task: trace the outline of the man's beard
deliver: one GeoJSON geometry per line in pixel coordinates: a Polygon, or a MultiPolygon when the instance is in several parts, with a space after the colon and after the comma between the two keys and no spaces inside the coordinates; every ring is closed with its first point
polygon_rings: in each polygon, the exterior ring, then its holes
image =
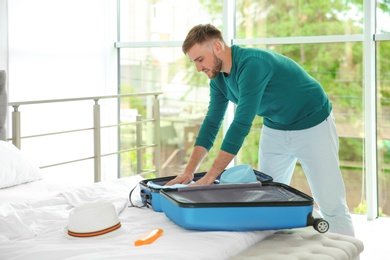
{"type": "Polygon", "coordinates": [[[211,75],[208,77],[211,79],[213,79],[218,76],[218,75],[221,71],[222,67],[222,60],[220,59],[213,53],[214,65],[214,66],[211,70],[211,75]]]}

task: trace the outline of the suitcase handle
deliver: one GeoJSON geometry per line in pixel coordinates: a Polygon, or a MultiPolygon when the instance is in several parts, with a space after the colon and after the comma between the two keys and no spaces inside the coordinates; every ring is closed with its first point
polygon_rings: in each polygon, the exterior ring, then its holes
{"type": "Polygon", "coordinates": [[[149,205],[151,205],[152,194],[148,193],[147,193],[143,190],[141,190],[140,194],[141,198],[144,202],[144,204],[149,205]]]}
{"type": "Polygon", "coordinates": [[[141,197],[143,204],[142,206],[138,206],[133,204],[131,197],[133,192],[137,186],[137,185],[130,191],[129,196],[129,201],[131,205],[128,206],[131,207],[135,207],[140,208],[145,207],[149,208],[151,196],[151,194],[146,194],[142,189],[141,192],[141,197]]]}

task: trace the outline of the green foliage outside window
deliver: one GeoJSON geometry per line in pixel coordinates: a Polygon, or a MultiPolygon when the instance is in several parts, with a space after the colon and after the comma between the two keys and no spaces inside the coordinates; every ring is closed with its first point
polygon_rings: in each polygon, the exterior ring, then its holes
{"type": "MultiPolygon", "coordinates": [[[[357,42],[302,44],[247,45],[242,47],[255,47],[266,48],[285,55],[299,63],[306,71],[320,82],[329,96],[332,103],[340,138],[340,149],[339,153],[342,170],[347,186],[354,187],[356,194],[355,188],[364,177],[364,110],[363,47],[363,42],[357,42]]],[[[318,36],[353,35],[363,33],[363,0],[338,0],[326,1],[292,0],[275,1],[265,0],[236,0],[235,39],[242,39],[318,36]]],[[[390,42],[379,42],[377,46],[377,95],[379,106],[377,107],[378,131],[379,173],[382,180],[386,180],[390,172],[390,119],[390,42]]],[[[169,81],[176,77],[178,71],[184,72],[184,84],[191,87],[178,101],[187,101],[192,88],[208,88],[208,79],[203,73],[199,73],[193,63],[189,62],[185,55],[177,61],[169,64],[168,76],[169,81]]],[[[257,153],[262,123],[262,118],[257,117],[237,157],[237,163],[249,163],[256,168],[258,163],[257,153]]],[[[209,12],[210,22],[223,30],[221,18],[224,1],[210,0],[198,0],[209,12]]],[[[213,147],[198,171],[207,171],[216,157],[222,142],[222,128],[213,147]]],[[[143,101],[139,99],[127,99],[123,103],[130,103],[139,109],[141,115],[145,114],[143,101]]],[[[380,0],[377,8],[384,13],[390,13],[390,0],[380,0]]],[[[358,193],[352,203],[358,212],[365,208],[358,193]]],[[[121,86],[121,93],[128,93],[135,90],[130,86],[121,86]]],[[[188,161],[190,151],[185,151],[184,163],[188,161]]],[[[300,178],[304,178],[304,173],[295,174],[300,178]]]]}

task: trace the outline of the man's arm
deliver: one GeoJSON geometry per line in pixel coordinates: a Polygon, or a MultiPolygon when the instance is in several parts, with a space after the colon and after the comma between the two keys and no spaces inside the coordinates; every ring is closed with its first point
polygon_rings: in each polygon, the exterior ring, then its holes
{"type": "Polygon", "coordinates": [[[218,155],[213,164],[205,176],[200,179],[193,184],[191,185],[203,185],[212,184],[219,175],[225,170],[228,165],[233,159],[235,155],[221,150],[220,151],[218,155]]]}
{"type": "Polygon", "coordinates": [[[183,172],[180,174],[174,179],[170,181],[166,184],[167,186],[177,184],[186,184],[193,180],[195,171],[197,170],[200,164],[208,152],[207,149],[201,146],[194,146],[194,148],[190,157],[190,159],[183,172]]]}
{"type": "MultiPolygon", "coordinates": [[[[176,184],[180,183],[181,184],[186,184],[193,180],[195,171],[197,170],[200,164],[204,158],[207,154],[207,149],[201,146],[195,146],[191,155],[190,160],[185,169],[185,170],[174,179],[165,184],[167,186],[176,184]]],[[[221,150],[218,155],[213,164],[204,177],[203,177],[191,185],[203,185],[212,184],[219,175],[225,170],[228,165],[233,159],[235,155],[221,150]]]]}

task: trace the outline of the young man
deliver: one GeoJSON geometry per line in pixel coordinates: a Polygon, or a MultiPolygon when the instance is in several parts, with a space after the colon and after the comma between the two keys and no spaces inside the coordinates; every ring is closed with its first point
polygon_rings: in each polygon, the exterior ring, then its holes
{"type": "Polygon", "coordinates": [[[195,65],[199,72],[203,72],[210,78],[210,99],[208,111],[198,134],[190,160],[183,172],[166,185],[191,182],[194,173],[213,144],[222,122],[229,100],[237,105],[233,121],[230,126],[223,141],[220,151],[212,166],[204,177],[197,181],[195,185],[211,184],[228,165],[239,151],[256,115],[264,118],[260,141],[258,169],[273,177],[274,181],[290,184],[295,165],[298,159],[304,170],[314,198],[325,220],[329,222],[331,232],[354,236],[354,229],[346,202],[345,188],[339,167],[338,148],[338,137],[335,126],[331,103],[319,82],[310,76],[304,69],[291,59],[271,51],[251,48],[244,48],[234,45],[230,47],[224,42],[221,32],[214,26],[208,24],[194,26],[188,34],[182,46],[183,51],[195,65]]]}

